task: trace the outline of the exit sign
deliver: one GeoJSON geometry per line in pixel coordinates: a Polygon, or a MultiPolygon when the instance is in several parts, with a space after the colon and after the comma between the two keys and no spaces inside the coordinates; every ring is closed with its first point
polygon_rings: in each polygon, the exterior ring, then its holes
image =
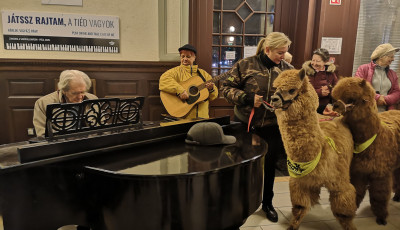
{"type": "Polygon", "coordinates": [[[341,5],[341,0],[330,0],[330,5],[341,5]]]}

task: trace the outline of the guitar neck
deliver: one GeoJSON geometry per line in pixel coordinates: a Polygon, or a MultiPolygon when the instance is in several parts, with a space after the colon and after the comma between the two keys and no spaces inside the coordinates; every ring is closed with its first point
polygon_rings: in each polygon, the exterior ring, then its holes
{"type": "Polygon", "coordinates": [[[201,90],[205,88],[206,86],[205,87],[206,83],[212,82],[213,83],[214,83],[226,77],[225,74],[221,74],[213,78],[212,79],[205,82],[198,86],[198,89],[201,90]]]}

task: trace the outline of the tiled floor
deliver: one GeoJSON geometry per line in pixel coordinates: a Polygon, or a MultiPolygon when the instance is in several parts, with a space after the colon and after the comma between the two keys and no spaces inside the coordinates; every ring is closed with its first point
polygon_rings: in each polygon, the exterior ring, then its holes
{"type": "MultiPolygon", "coordinates": [[[[280,230],[287,229],[291,216],[291,205],[288,182],[289,178],[287,177],[276,177],[274,188],[274,192],[275,194],[273,202],[275,208],[279,215],[279,219],[278,223],[273,223],[266,219],[264,212],[260,209],[259,209],[247,219],[243,226],[241,226],[240,230],[280,230]]],[[[357,211],[354,221],[355,226],[360,230],[400,230],[400,203],[390,200],[389,207],[389,215],[386,226],[376,225],[375,218],[370,208],[368,193],[357,211]]],[[[307,214],[300,226],[300,230],[340,230],[341,228],[339,224],[336,220],[331,211],[329,203],[329,194],[326,189],[322,189],[320,197],[321,197],[320,204],[313,207],[307,214]]]]}

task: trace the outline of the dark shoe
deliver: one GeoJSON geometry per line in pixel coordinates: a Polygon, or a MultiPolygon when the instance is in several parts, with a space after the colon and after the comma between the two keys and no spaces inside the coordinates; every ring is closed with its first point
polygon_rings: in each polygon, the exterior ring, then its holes
{"type": "Polygon", "coordinates": [[[396,193],[395,194],[393,198],[393,201],[398,202],[400,202],[400,194],[396,193]]]}
{"type": "Polygon", "coordinates": [[[268,219],[272,222],[277,222],[278,220],[278,215],[273,206],[271,205],[267,205],[263,204],[262,206],[262,210],[266,213],[267,220],[268,219]]]}

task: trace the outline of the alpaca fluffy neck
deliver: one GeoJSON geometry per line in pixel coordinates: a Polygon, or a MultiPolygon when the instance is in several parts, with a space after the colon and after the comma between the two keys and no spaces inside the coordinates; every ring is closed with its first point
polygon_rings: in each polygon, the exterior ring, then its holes
{"type": "Polygon", "coordinates": [[[281,111],[277,112],[278,123],[280,128],[282,138],[285,148],[287,154],[290,159],[297,162],[307,162],[315,159],[317,155],[321,152],[322,145],[322,141],[326,141],[325,140],[323,133],[320,127],[316,111],[310,111],[304,110],[296,112],[292,111],[292,115],[290,110],[285,111],[281,111]]]}
{"type": "Polygon", "coordinates": [[[374,110],[374,107],[370,107],[366,106],[362,107],[356,109],[358,110],[354,110],[344,116],[344,120],[348,125],[353,136],[354,143],[363,143],[373,136],[373,135],[377,134],[379,130],[381,125],[382,125],[380,119],[376,110],[374,110]]]}

